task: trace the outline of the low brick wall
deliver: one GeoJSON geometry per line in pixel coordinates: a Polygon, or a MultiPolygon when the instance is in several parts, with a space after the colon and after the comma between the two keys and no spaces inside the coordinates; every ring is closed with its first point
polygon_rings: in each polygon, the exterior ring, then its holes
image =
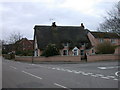
{"type": "MultiPolygon", "coordinates": [[[[69,61],[73,62],[77,62],[81,61],[81,56],[54,56],[50,57],[33,57],[34,62],[40,62],[38,61],[42,62],[47,61],[45,62],[56,61],[54,62],[58,61],[60,62],[61,61],[67,61],[65,62],[69,61]]],[[[30,61],[28,62],[32,61],[32,57],[30,56],[15,56],[15,60],[18,61],[30,61]]]]}
{"type": "Polygon", "coordinates": [[[120,60],[120,55],[110,54],[98,54],[96,55],[88,55],[87,58],[88,63],[89,62],[93,61],[97,61],[110,60],[120,60]]]}

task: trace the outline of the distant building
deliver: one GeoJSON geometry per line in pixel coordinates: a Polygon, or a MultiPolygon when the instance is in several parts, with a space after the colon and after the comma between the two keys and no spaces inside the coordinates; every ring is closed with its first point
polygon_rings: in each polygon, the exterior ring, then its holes
{"type": "Polygon", "coordinates": [[[18,41],[13,45],[15,45],[15,49],[19,51],[34,50],[33,49],[33,40],[29,40],[26,38],[22,38],[22,39],[18,41]]]}
{"type": "Polygon", "coordinates": [[[120,37],[117,33],[105,32],[92,32],[92,31],[88,33],[88,36],[91,43],[92,47],[89,51],[89,54],[95,54],[96,51],[95,48],[97,45],[97,44],[102,43],[105,41],[109,41],[112,45],[117,45],[118,46],[115,51],[115,54],[120,54],[120,37]]]}
{"type": "Polygon", "coordinates": [[[13,44],[6,44],[2,45],[2,52],[3,54],[7,54],[14,51],[13,46],[13,44]]]}
{"type": "Polygon", "coordinates": [[[5,45],[2,46],[2,52],[6,54],[10,53],[13,52],[11,53],[16,53],[16,55],[18,51],[19,52],[23,53],[25,51],[33,51],[33,40],[29,40],[26,38],[22,38],[21,40],[17,41],[13,44],[9,44],[5,45]]]}

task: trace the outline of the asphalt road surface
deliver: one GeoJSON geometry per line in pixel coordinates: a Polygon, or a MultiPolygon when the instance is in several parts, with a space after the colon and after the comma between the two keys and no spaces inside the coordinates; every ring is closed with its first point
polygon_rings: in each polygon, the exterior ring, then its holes
{"type": "Polygon", "coordinates": [[[62,88],[71,90],[71,88],[118,88],[119,72],[118,68],[120,68],[117,61],[107,61],[97,62],[85,63],[85,62],[77,64],[57,64],[59,63],[53,64],[36,64],[21,62],[8,60],[2,59],[2,87],[5,88],[62,88]]]}

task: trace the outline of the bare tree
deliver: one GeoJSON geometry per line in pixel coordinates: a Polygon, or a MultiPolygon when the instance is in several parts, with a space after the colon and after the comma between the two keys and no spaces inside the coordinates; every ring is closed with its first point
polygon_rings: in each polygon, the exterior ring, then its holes
{"type": "Polygon", "coordinates": [[[119,0],[118,4],[115,5],[113,10],[107,12],[107,15],[109,16],[105,17],[104,18],[104,22],[100,24],[98,30],[100,31],[111,32],[120,33],[120,2],[119,0]]]}
{"type": "Polygon", "coordinates": [[[20,40],[23,36],[20,32],[13,32],[13,34],[12,32],[8,38],[9,45],[10,44],[14,44],[15,42],[20,40]]]}

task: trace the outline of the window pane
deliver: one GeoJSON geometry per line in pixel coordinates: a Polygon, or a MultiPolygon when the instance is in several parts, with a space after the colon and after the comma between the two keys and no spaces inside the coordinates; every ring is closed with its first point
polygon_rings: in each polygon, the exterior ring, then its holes
{"type": "Polygon", "coordinates": [[[63,55],[68,55],[68,51],[67,50],[63,50],[63,55]]]}
{"type": "Polygon", "coordinates": [[[84,50],[81,50],[81,55],[84,55],[84,50]]]}

